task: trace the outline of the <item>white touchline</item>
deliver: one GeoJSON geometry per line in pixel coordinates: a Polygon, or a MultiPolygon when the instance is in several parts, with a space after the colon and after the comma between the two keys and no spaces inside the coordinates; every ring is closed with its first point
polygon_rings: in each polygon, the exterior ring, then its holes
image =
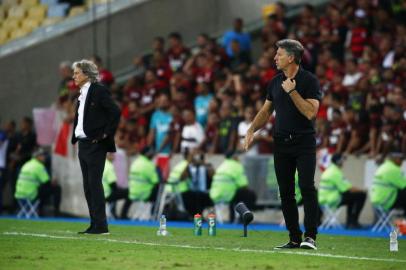
{"type": "Polygon", "coordinates": [[[63,236],[44,234],[35,233],[15,232],[3,232],[3,235],[27,236],[43,238],[58,239],[78,240],[93,241],[99,241],[119,243],[128,244],[132,244],[150,246],[155,246],[170,247],[190,249],[206,249],[224,251],[246,252],[253,253],[286,254],[308,256],[324,257],[342,259],[357,260],[374,261],[395,262],[402,263],[406,262],[406,260],[394,259],[377,258],[365,257],[361,257],[341,255],[330,254],[326,253],[319,253],[311,252],[270,250],[250,249],[230,248],[218,247],[196,246],[187,245],[167,244],[147,242],[142,242],[135,240],[131,241],[111,239],[105,238],[91,238],[68,236],[63,236]]]}

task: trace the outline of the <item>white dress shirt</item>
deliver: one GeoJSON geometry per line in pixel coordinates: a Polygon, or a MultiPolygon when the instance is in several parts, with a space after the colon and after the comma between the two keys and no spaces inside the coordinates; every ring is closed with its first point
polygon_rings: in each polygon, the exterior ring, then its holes
{"type": "Polygon", "coordinates": [[[78,114],[78,121],[77,125],[75,129],[75,137],[78,138],[85,138],[87,137],[84,131],[83,125],[84,111],[85,103],[88,91],[91,84],[92,83],[88,82],[81,87],[80,91],[80,95],[78,98],[79,103],[78,114]]]}

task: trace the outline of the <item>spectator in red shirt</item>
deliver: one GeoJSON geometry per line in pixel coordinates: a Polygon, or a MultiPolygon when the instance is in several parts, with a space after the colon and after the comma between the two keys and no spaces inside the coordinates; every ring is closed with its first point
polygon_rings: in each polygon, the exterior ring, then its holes
{"type": "Polygon", "coordinates": [[[185,73],[189,76],[190,80],[192,80],[196,83],[211,83],[213,79],[214,67],[215,64],[213,56],[208,53],[200,53],[195,55],[188,59],[183,69],[185,73]]]}
{"type": "Polygon", "coordinates": [[[366,24],[365,17],[366,19],[366,13],[363,9],[360,9],[356,10],[354,15],[355,15],[354,25],[350,30],[348,33],[347,40],[347,47],[349,47],[351,51],[353,57],[356,58],[361,57],[365,46],[369,43],[369,35],[367,27],[365,26],[366,24]]]}
{"type": "Polygon", "coordinates": [[[60,84],[59,82],[58,94],[60,98],[66,97],[67,96],[69,91],[68,88],[68,84],[72,82],[73,82],[72,75],[73,75],[72,71],[71,62],[67,61],[64,61],[59,64],[59,72],[61,79],[60,84]]]}
{"type": "Polygon", "coordinates": [[[272,62],[273,61],[269,60],[274,58],[271,56],[272,58],[269,58],[265,56],[263,56],[259,59],[258,64],[261,70],[260,73],[261,78],[261,82],[263,86],[266,86],[276,74],[277,73],[276,69],[272,66],[272,62]]]}
{"type": "Polygon", "coordinates": [[[99,71],[100,81],[103,84],[109,87],[114,83],[114,77],[111,71],[104,67],[103,64],[101,57],[97,55],[94,55],[91,60],[97,65],[99,71]]]}
{"type": "Polygon", "coordinates": [[[169,48],[166,54],[169,61],[169,65],[170,65],[173,71],[181,70],[186,61],[190,54],[190,50],[186,47],[184,45],[182,40],[182,36],[178,33],[174,32],[169,35],[169,48]]]}
{"type": "Polygon", "coordinates": [[[170,92],[171,96],[176,96],[178,89],[184,89],[188,94],[191,98],[193,95],[192,96],[193,91],[192,84],[188,77],[185,73],[181,71],[176,71],[178,72],[175,72],[170,80],[170,92]]]}
{"type": "Polygon", "coordinates": [[[263,80],[261,80],[261,72],[260,68],[256,65],[251,65],[245,76],[241,77],[241,81],[244,88],[244,84],[246,89],[246,97],[248,104],[255,105],[256,101],[263,98],[263,97],[265,93],[263,90],[268,85],[263,85],[263,80]]]}
{"type": "Polygon", "coordinates": [[[172,98],[172,103],[175,105],[182,111],[186,109],[192,109],[192,111],[194,107],[192,102],[188,95],[187,90],[183,88],[181,88],[177,90],[175,94],[172,98]]]}
{"type": "Polygon", "coordinates": [[[136,76],[131,78],[127,81],[123,87],[124,96],[126,101],[133,100],[139,103],[140,103],[142,97],[142,93],[143,89],[142,80],[140,77],[136,76]]]}
{"type": "Polygon", "coordinates": [[[153,52],[152,59],[151,58],[150,68],[154,70],[158,79],[159,80],[164,83],[167,88],[169,85],[170,80],[173,74],[170,66],[168,61],[163,52],[157,50],[153,52]]]}
{"type": "Polygon", "coordinates": [[[324,41],[334,57],[343,62],[345,49],[344,46],[346,37],[348,29],[343,14],[341,14],[338,8],[332,3],[328,8],[326,14],[327,16],[321,20],[320,24],[324,30],[324,31],[328,31],[327,41],[325,38],[324,41]],[[323,19],[326,21],[323,24],[323,19]]]}
{"type": "Polygon", "coordinates": [[[404,135],[405,133],[404,129],[406,126],[405,120],[403,115],[404,111],[399,107],[393,104],[388,104],[385,107],[384,112],[387,116],[385,123],[384,121],[382,127],[378,141],[378,149],[384,157],[388,152],[389,154],[390,149],[397,149],[401,150],[404,145],[404,135]]]}
{"type": "Polygon", "coordinates": [[[228,60],[229,60],[226,52],[225,49],[218,44],[217,43],[216,39],[212,38],[213,39],[210,39],[205,49],[206,52],[210,52],[214,57],[215,62],[217,65],[218,66],[222,68],[228,65],[228,60]]]}
{"type": "Polygon", "coordinates": [[[333,109],[332,116],[330,123],[329,123],[324,135],[325,135],[325,139],[326,141],[322,143],[327,147],[330,153],[339,152],[341,152],[344,146],[345,142],[345,130],[346,126],[344,122],[342,120],[342,116],[341,111],[337,109],[333,109]]]}
{"type": "Polygon", "coordinates": [[[145,76],[145,82],[143,87],[142,94],[140,102],[141,110],[142,113],[148,116],[151,114],[155,107],[154,101],[156,97],[163,93],[167,92],[167,89],[165,83],[159,80],[158,79],[154,70],[150,69],[146,71],[145,76]]]}
{"type": "Polygon", "coordinates": [[[172,120],[170,124],[168,133],[165,138],[162,144],[162,145],[166,145],[170,142],[172,142],[172,153],[179,153],[180,149],[181,136],[181,132],[185,123],[184,122],[183,117],[182,117],[180,108],[174,104],[172,104],[170,108],[170,112],[172,116],[172,120]]]}
{"type": "Polygon", "coordinates": [[[70,104],[74,98],[78,95],[78,91],[79,89],[74,82],[72,77],[73,73],[72,71],[71,62],[67,61],[64,61],[60,63],[59,68],[59,73],[61,77],[61,82],[60,80],[58,91],[58,97],[57,106],[62,108],[70,105],[70,104]]]}
{"type": "Polygon", "coordinates": [[[202,148],[208,152],[208,153],[213,154],[216,152],[217,147],[219,118],[218,114],[215,112],[211,112],[208,116],[207,124],[205,130],[205,138],[202,144],[202,148]]]}

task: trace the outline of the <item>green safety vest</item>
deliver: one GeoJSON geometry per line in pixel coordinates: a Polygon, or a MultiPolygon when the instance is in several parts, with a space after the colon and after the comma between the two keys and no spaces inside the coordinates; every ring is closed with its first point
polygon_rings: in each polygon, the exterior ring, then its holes
{"type": "Polygon", "coordinates": [[[321,179],[319,187],[318,196],[318,200],[320,205],[325,205],[333,208],[338,207],[341,201],[342,194],[350,189],[352,185],[349,181],[345,179],[342,171],[336,164],[331,164],[321,175],[321,179]]]}
{"type": "Polygon", "coordinates": [[[375,174],[371,189],[371,201],[374,206],[380,206],[387,210],[391,208],[395,202],[397,197],[398,190],[406,188],[406,177],[402,173],[400,166],[396,165],[393,161],[387,159],[383,164],[379,166],[375,174]]]}
{"type": "Polygon", "coordinates": [[[20,199],[25,199],[34,200],[37,196],[40,185],[49,181],[49,176],[44,165],[40,161],[35,158],[32,158],[23,165],[20,171],[17,181],[16,185],[15,198],[20,199]]]}
{"type": "Polygon", "coordinates": [[[102,181],[105,198],[107,198],[111,195],[112,191],[111,188],[111,184],[116,182],[117,180],[117,178],[114,167],[112,163],[112,162],[107,159],[106,160],[105,165],[103,173],[102,181]]]}
{"type": "Polygon", "coordinates": [[[188,166],[188,162],[187,160],[183,160],[174,166],[174,167],[171,171],[168,178],[168,183],[165,187],[166,192],[177,192],[181,193],[185,192],[189,189],[188,187],[188,183],[189,179],[181,179],[181,176],[188,166]]]}
{"type": "Polygon", "coordinates": [[[216,170],[214,175],[213,180],[209,194],[214,203],[224,202],[226,203],[230,202],[233,198],[237,190],[242,187],[248,186],[248,181],[244,169],[243,165],[239,162],[233,159],[225,159],[216,170]]]}
{"type": "Polygon", "coordinates": [[[154,187],[159,181],[159,177],[154,163],[146,157],[140,154],[133,162],[130,167],[129,184],[129,198],[132,200],[146,201],[149,198],[154,187]]]}

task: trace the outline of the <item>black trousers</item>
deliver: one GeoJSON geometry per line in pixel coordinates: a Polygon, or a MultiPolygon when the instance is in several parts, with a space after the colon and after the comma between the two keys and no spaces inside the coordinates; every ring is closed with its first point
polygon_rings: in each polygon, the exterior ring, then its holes
{"type": "Polygon", "coordinates": [[[94,228],[98,228],[103,229],[107,227],[104,193],[102,183],[102,179],[106,158],[107,151],[104,145],[85,140],[79,140],[79,159],[83,177],[84,192],[88,207],[91,221],[91,226],[94,228]]]}
{"type": "Polygon", "coordinates": [[[302,196],[305,216],[304,217],[305,237],[310,237],[316,240],[318,221],[318,202],[317,193],[314,182],[314,178],[316,163],[316,148],[314,135],[305,135],[289,137],[274,137],[274,143],[275,147],[274,156],[274,161],[275,171],[280,192],[282,210],[287,228],[289,232],[290,241],[301,242],[302,236],[302,232],[299,226],[299,217],[297,205],[295,198],[295,172],[297,168],[299,179],[299,185],[302,196]]]}
{"type": "Polygon", "coordinates": [[[355,225],[359,225],[358,220],[366,199],[366,192],[362,191],[357,191],[355,192],[349,191],[342,193],[342,199],[340,203],[340,206],[345,205],[347,206],[347,212],[346,225],[348,226],[355,225]]]}

